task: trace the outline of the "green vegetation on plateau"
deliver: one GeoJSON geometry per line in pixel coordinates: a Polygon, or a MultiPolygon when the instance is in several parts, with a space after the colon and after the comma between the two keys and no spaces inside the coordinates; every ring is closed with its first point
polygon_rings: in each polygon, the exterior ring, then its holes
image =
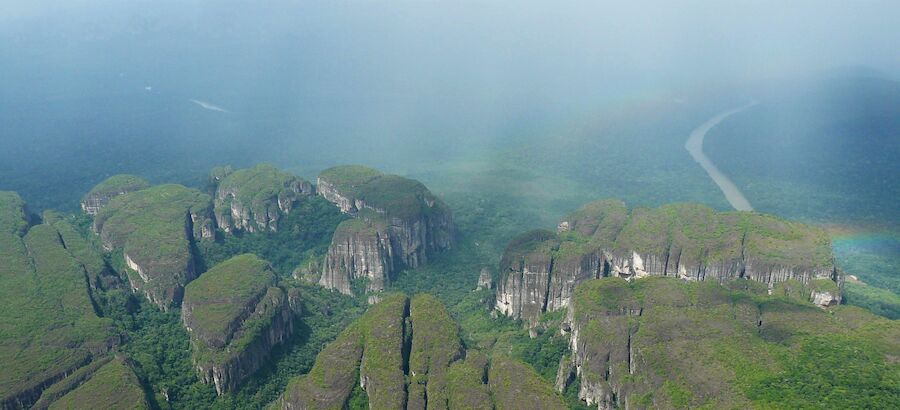
{"type": "Polygon", "coordinates": [[[383,211],[387,216],[402,218],[415,218],[435,212],[449,212],[449,208],[439,199],[432,194],[421,182],[395,175],[386,175],[374,169],[362,166],[341,166],[328,169],[319,174],[319,179],[332,185],[335,189],[351,199],[363,200],[367,206],[383,211]]]}
{"type": "Polygon", "coordinates": [[[85,199],[95,196],[113,195],[121,193],[136,191],[150,187],[150,184],[143,178],[139,176],[127,174],[119,174],[108,178],[95,186],[85,195],[85,199]]]}
{"type": "MultiPolygon", "coordinates": [[[[15,218],[6,218],[0,228],[0,294],[0,361],[4,365],[0,376],[0,394],[4,406],[28,405],[36,400],[44,387],[86,364],[97,354],[101,354],[119,342],[119,336],[113,328],[111,320],[98,316],[90,293],[85,268],[67,248],[58,229],[48,224],[37,225],[28,230],[24,237],[19,237],[21,223],[15,218]]],[[[61,220],[56,225],[69,229],[61,220]]]]}
{"type": "Polygon", "coordinates": [[[243,317],[262,297],[270,286],[274,285],[275,277],[267,262],[252,254],[244,254],[229,259],[215,266],[185,287],[183,312],[186,325],[202,340],[213,347],[222,348],[230,339],[243,317]]]}
{"type": "Polygon", "coordinates": [[[500,354],[491,358],[489,376],[487,371],[489,360],[476,351],[465,352],[459,338],[458,327],[442,304],[430,295],[419,295],[410,300],[402,294],[389,294],[345,330],[340,337],[323,350],[309,374],[296,378],[290,383],[278,404],[283,408],[333,409],[368,402],[375,408],[425,407],[438,409],[455,408],[546,408],[550,409],[565,408],[562,398],[553,390],[552,385],[523,363],[500,354]],[[352,386],[361,379],[367,399],[361,400],[352,386]]]}
{"type": "Polygon", "coordinates": [[[132,284],[139,287],[156,303],[163,307],[180,303],[180,289],[195,276],[194,263],[191,247],[194,238],[201,238],[205,230],[212,231],[209,195],[176,184],[161,185],[115,197],[96,215],[94,227],[108,249],[122,249],[125,255],[141,269],[140,275],[129,269],[132,284]]]}
{"type": "Polygon", "coordinates": [[[283,213],[288,213],[300,197],[312,195],[312,186],[309,182],[267,164],[261,164],[251,168],[238,170],[229,173],[221,168],[212,170],[210,181],[217,182],[215,196],[215,211],[217,220],[223,228],[254,230],[276,230],[283,213]],[[235,211],[241,217],[248,220],[233,221],[235,211]]]}
{"type": "Polygon", "coordinates": [[[87,381],[52,403],[48,408],[52,409],[149,409],[150,407],[141,384],[131,368],[122,358],[117,357],[96,370],[87,381]]]}
{"type": "Polygon", "coordinates": [[[786,408],[892,408],[900,404],[900,366],[895,359],[900,351],[900,326],[895,322],[880,318],[855,307],[840,306],[829,312],[792,297],[784,288],[772,296],[744,279],[721,284],[706,282],[686,282],[670,278],[645,278],[630,282],[617,278],[603,278],[584,283],[576,289],[572,327],[579,344],[574,363],[580,366],[580,388],[596,401],[639,407],[786,408]]]}

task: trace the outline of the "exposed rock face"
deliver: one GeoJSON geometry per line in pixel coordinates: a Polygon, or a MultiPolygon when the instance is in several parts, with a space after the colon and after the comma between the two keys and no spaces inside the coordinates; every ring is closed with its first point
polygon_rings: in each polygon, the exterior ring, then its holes
{"type": "Polygon", "coordinates": [[[195,278],[194,257],[191,249],[193,241],[213,238],[215,233],[210,197],[198,191],[186,188],[180,185],[160,185],[116,197],[96,216],[93,227],[99,234],[106,250],[121,249],[125,262],[129,269],[128,278],[133,289],[141,292],[152,302],[164,310],[181,302],[184,285],[195,278]]]}
{"type": "Polygon", "coordinates": [[[195,363],[204,383],[214,383],[219,394],[235,389],[245,378],[253,374],[265,361],[272,348],[284,342],[293,332],[293,306],[298,306],[298,300],[291,301],[287,293],[275,285],[275,276],[266,262],[250,254],[234,257],[217,265],[186,287],[182,316],[185,326],[191,335],[195,363]]]}
{"type": "Polygon", "coordinates": [[[147,188],[151,185],[143,178],[133,175],[121,174],[110,177],[93,188],[81,201],[81,207],[84,212],[89,215],[95,215],[114,197],[135,191],[147,188]]]}
{"type": "Polygon", "coordinates": [[[308,409],[345,408],[357,380],[368,397],[371,409],[505,409],[534,408],[565,409],[561,399],[541,377],[527,366],[514,360],[497,356],[490,367],[490,378],[487,373],[487,359],[476,352],[465,352],[458,334],[458,328],[442,305],[431,295],[418,295],[410,301],[406,296],[394,294],[386,296],[323,350],[309,374],[293,379],[276,405],[284,409],[308,409]]]}
{"type": "Polygon", "coordinates": [[[494,285],[491,269],[488,267],[484,267],[481,269],[476,289],[476,290],[493,289],[494,285]]]}
{"type": "Polygon", "coordinates": [[[610,276],[632,279],[649,276],[670,276],[690,280],[711,280],[722,281],[734,278],[743,278],[771,285],[793,279],[805,284],[815,280],[826,280],[841,284],[841,279],[834,267],[828,235],[820,229],[756,213],[734,212],[718,213],[703,205],[683,204],[668,205],[655,209],[636,208],[629,217],[625,204],[619,201],[605,200],[588,204],[561,221],[556,236],[548,232],[524,234],[509,244],[501,264],[497,295],[497,310],[511,317],[533,323],[542,312],[564,308],[568,305],[575,286],[589,279],[610,276]]]}
{"type": "Polygon", "coordinates": [[[313,194],[313,187],[308,181],[279,170],[272,166],[263,164],[252,168],[226,173],[218,168],[215,175],[210,176],[211,183],[217,182],[214,205],[216,221],[219,227],[227,232],[240,231],[253,232],[276,231],[280,219],[292,209],[301,198],[313,194]]]}
{"type": "Polygon", "coordinates": [[[356,279],[363,278],[367,280],[366,291],[379,291],[383,289],[391,273],[395,272],[395,261],[391,239],[386,226],[378,220],[370,220],[354,219],[342,222],[337,228],[325,258],[322,275],[318,283],[327,288],[337,290],[345,294],[352,294],[351,281],[356,279]]]}
{"type": "MultiPolygon", "coordinates": [[[[888,320],[880,320],[857,308],[839,307],[831,312],[822,312],[806,300],[786,298],[799,282],[775,288],[789,288],[785,294],[768,296],[767,284],[737,278],[724,281],[685,281],[670,277],[651,277],[632,280],[611,277],[587,281],[578,286],[567,311],[562,333],[569,335],[570,356],[561,363],[556,385],[562,391],[575,379],[565,366],[572,366],[580,387],[577,397],[599,409],[630,408],[754,408],[758,405],[741,384],[740,377],[746,377],[745,363],[774,363],[781,354],[797,354],[799,346],[809,341],[863,334],[900,349],[896,336],[900,327],[888,320]],[[870,331],[860,329],[859,320],[876,320],[884,327],[870,331]]],[[[760,365],[753,373],[758,378],[767,365],[760,365]]]]}
{"type": "Polygon", "coordinates": [[[449,208],[430,193],[420,182],[393,175],[385,175],[374,169],[358,166],[342,166],[323,171],[317,179],[318,194],[335,204],[344,212],[362,220],[366,224],[348,224],[340,226],[341,236],[336,235],[323,268],[321,285],[347,293],[349,280],[359,277],[370,277],[368,290],[380,291],[396,272],[405,267],[414,268],[426,263],[429,254],[449,250],[453,244],[453,229],[452,218],[449,208]],[[348,242],[350,237],[355,237],[354,241],[348,242]]]}

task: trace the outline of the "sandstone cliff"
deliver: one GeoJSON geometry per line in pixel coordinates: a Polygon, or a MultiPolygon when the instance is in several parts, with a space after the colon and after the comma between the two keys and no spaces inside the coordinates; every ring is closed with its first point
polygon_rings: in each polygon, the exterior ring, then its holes
{"type": "Polygon", "coordinates": [[[368,399],[370,409],[514,409],[527,408],[562,409],[566,406],[550,385],[525,364],[498,355],[488,364],[488,359],[474,351],[466,352],[459,337],[458,328],[440,302],[428,295],[419,295],[410,300],[402,295],[389,295],[375,305],[320,353],[312,370],[307,375],[292,379],[276,406],[285,409],[309,409],[344,408],[350,399],[355,384],[359,383],[368,399]]]}
{"type": "Polygon", "coordinates": [[[398,270],[404,268],[415,268],[427,262],[428,256],[434,253],[449,250],[453,244],[453,226],[451,213],[448,207],[435,197],[420,182],[393,175],[385,175],[374,169],[358,166],[342,166],[323,171],[317,179],[317,192],[345,212],[366,223],[342,225],[342,236],[336,235],[325,264],[320,282],[324,287],[348,291],[347,283],[355,277],[370,277],[369,290],[381,290],[398,270]],[[355,237],[355,243],[347,243],[347,237],[355,237]],[[360,257],[366,255],[365,262],[360,257]]]}
{"type": "Polygon", "coordinates": [[[210,177],[211,183],[216,183],[214,206],[216,222],[220,228],[227,232],[241,231],[254,232],[277,231],[279,220],[292,209],[301,198],[313,194],[313,187],[308,181],[279,170],[272,166],[262,164],[252,168],[229,172],[217,168],[210,177]]]}
{"type": "Polygon", "coordinates": [[[147,299],[164,310],[181,303],[184,285],[196,277],[192,247],[193,241],[212,239],[215,233],[210,196],[177,184],[155,186],[116,197],[98,213],[94,221],[93,228],[99,235],[106,250],[121,250],[128,270],[128,278],[132,288],[143,293],[147,299]]]}
{"type": "Polygon", "coordinates": [[[219,394],[235,389],[246,378],[251,375],[264,363],[272,348],[284,342],[293,333],[293,311],[287,293],[275,285],[275,276],[268,264],[251,253],[234,257],[215,266],[196,280],[187,285],[182,310],[182,319],[191,336],[194,362],[204,382],[214,384],[219,394]]]}
{"type": "MultiPolygon", "coordinates": [[[[842,279],[834,267],[828,235],[821,229],[757,213],[739,212],[717,212],[703,205],[685,204],[668,205],[655,209],[638,208],[629,213],[621,201],[603,200],[586,205],[559,222],[557,235],[546,231],[526,233],[510,242],[501,263],[495,306],[501,313],[533,323],[541,313],[566,307],[576,286],[589,279],[611,276],[629,279],[650,276],[670,276],[690,280],[722,280],[742,278],[763,283],[770,287],[779,282],[794,280],[807,284],[816,280],[828,280],[840,286],[842,279]]],[[[811,297],[819,297],[821,304],[839,303],[840,291],[811,297]]]]}
{"type": "MultiPolygon", "coordinates": [[[[841,340],[850,335],[871,341],[881,358],[872,357],[876,372],[892,372],[886,366],[900,346],[897,337],[900,327],[857,308],[842,306],[825,313],[808,302],[805,295],[793,300],[777,294],[769,296],[766,284],[738,278],[712,282],[685,281],[670,277],[648,277],[630,281],[612,277],[586,281],[577,287],[560,330],[569,337],[570,354],[563,358],[557,378],[557,387],[561,392],[577,379],[579,399],[601,410],[621,408],[754,408],[768,400],[772,392],[790,391],[798,386],[791,378],[779,379],[778,372],[805,352],[816,351],[817,357],[840,357],[830,339],[841,340]],[[779,380],[775,385],[750,381],[757,380],[779,380]],[[874,327],[859,325],[873,320],[880,323],[874,327]]],[[[819,371],[830,373],[827,369],[805,369],[804,379],[819,371]]]]}
{"type": "Polygon", "coordinates": [[[89,193],[85,195],[81,202],[81,207],[84,212],[89,215],[95,215],[114,197],[147,188],[151,185],[144,179],[134,175],[121,174],[110,177],[94,187],[89,193]]]}

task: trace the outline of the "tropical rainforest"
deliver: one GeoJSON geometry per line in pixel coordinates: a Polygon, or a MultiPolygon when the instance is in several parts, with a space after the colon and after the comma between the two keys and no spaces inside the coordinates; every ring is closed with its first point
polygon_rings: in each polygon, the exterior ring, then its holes
{"type": "Polygon", "coordinates": [[[65,5],[21,1],[0,14],[0,240],[0,408],[221,409],[900,409],[900,61],[893,51],[900,34],[891,19],[900,9],[889,1],[858,6],[811,3],[598,5],[591,2],[274,2],[263,4],[78,0],[65,5]]]}

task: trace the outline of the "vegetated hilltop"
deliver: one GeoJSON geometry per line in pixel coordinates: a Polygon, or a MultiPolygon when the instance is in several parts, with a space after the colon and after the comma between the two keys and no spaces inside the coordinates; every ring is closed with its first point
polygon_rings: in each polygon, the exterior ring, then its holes
{"type": "Polygon", "coordinates": [[[267,262],[251,254],[243,254],[232,258],[217,265],[186,286],[182,310],[183,323],[191,335],[194,362],[204,382],[214,383],[218,394],[235,389],[244,379],[251,375],[262,365],[272,349],[286,340],[293,332],[293,312],[290,305],[298,306],[300,300],[289,301],[288,292],[276,285],[276,276],[267,262]]]}
{"type": "Polygon", "coordinates": [[[356,220],[345,221],[338,227],[332,244],[322,266],[320,285],[351,294],[351,280],[364,277],[368,280],[367,291],[380,291],[401,268],[415,268],[427,262],[428,255],[448,250],[453,246],[453,224],[450,209],[420,182],[394,175],[386,175],[374,169],[361,166],[339,166],[322,171],[317,180],[317,192],[348,214],[354,216],[356,220]]]}
{"type": "Polygon", "coordinates": [[[147,188],[150,186],[149,182],[139,176],[124,174],[119,174],[111,177],[103,181],[97,185],[89,192],[83,198],[81,202],[81,208],[83,212],[89,215],[95,215],[114,197],[135,191],[147,188]]]}
{"type": "Polygon", "coordinates": [[[900,362],[900,325],[856,307],[838,306],[825,311],[808,302],[808,295],[799,282],[792,280],[776,283],[770,296],[764,283],[741,279],[726,279],[723,283],[687,281],[664,277],[647,277],[629,281],[615,277],[588,280],[577,287],[560,330],[569,335],[570,354],[560,363],[557,384],[561,389],[577,381],[578,398],[598,408],[696,408],[896,408],[900,403],[900,362]]]}
{"type": "Polygon", "coordinates": [[[295,206],[301,197],[312,195],[314,191],[312,185],[307,181],[266,164],[261,164],[252,168],[233,171],[228,167],[221,167],[214,170],[209,179],[214,189],[214,207],[217,226],[226,232],[241,231],[251,232],[266,231],[277,231],[279,220],[295,206]]]}
{"type": "Polygon", "coordinates": [[[121,250],[128,269],[128,279],[133,288],[140,291],[152,302],[164,310],[180,304],[184,286],[198,275],[192,249],[194,241],[214,238],[215,230],[210,197],[202,192],[179,185],[169,184],[156,186],[114,197],[96,216],[92,229],[100,235],[105,250],[121,250]]]}
{"type": "MultiPolygon", "coordinates": [[[[82,382],[92,377],[108,355],[109,350],[123,341],[111,321],[100,314],[98,292],[122,284],[119,279],[68,222],[51,213],[45,214],[44,223],[32,226],[23,201],[13,192],[0,192],[0,299],[0,363],[4,364],[0,377],[0,404],[4,408],[27,408],[39,401],[51,405],[71,392],[82,382]]],[[[107,382],[133,386],[134,376],[129,367],[109,374],[98,372],[107,382]]],[[[143,402],[143,392],[139,389],[135,401],[143,402]]],[[[97,405],[102,405],[107,397],[98,397],[97,405]]],[[[89,382],[82,387],[90,388],[89,382]]]]}
{"type": "Polygon", "coordinates": [[[510,242],[501,261],[496,306],[500,312],[516,319],[524,319],[533,324],[541,313],[567,307],[576,285],[589,279],[608,277],[638,278],[648,276],[669,276],[689,280],[722,280],[741,278],[763,283],[770,287],[779,282],[795,280],[807,287],[809,298],[824,307],[839,303],[842,278],[835,269],[828,236],[822,229],[757,213],[737,212],[717,212],[706,206],[694,204],[673,204],[654,209],[638,208],[629,213],[623,201],[603,200],[587,204],[560,221],[557,233],[539,230],[523,234],[510,242]]]}
{"type": "Polygon", "coordinates": [[[442,304],[429,295],[418,295],[411,300],[404,295],[394,294],[386,296],[346,330],[320,353],[313,368],[308,374],[292,380],[284,394],[275,405],[281,408],[323,409],[344,407],[390,409],[418,408],[453,409],[518,409],[522,408],[563,409],[566,405],[549,383],[545,381],[528,366],[509,358],[498,355],[489,359],[475,351],[465,351],[460,340],[457,327],[442,304]]]}

